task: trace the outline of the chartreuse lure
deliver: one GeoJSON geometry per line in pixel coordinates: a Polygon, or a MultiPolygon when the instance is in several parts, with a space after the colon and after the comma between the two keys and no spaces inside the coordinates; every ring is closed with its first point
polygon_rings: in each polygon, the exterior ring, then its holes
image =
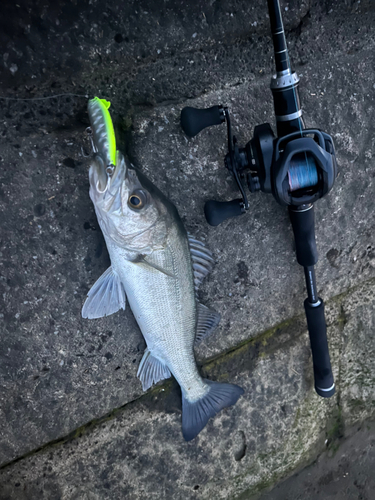
{"type": "Polygon", "coordinates": [[[90,119],[93,137],[94,145],[97,151],[96,152],[100,154],[107,167],[116,166],[116,140],[112,120],[108,110],[111,104],[109,101],[96,97],[88,102],[88,111],[90,119]]]}

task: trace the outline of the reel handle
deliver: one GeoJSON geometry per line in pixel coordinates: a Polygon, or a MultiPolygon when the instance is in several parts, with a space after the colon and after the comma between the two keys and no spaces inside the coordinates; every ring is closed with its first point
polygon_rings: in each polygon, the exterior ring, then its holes
{"type": "Polygon", "coordinates": [[[204,109],[199,109],[191,107],[186,107],[181,110],[181,126],[188,137],[193,137],[199,133],[203,129],[213,125],[219,125],[225,121],[225,113],[223,107],[218,105],[204,109]]]}
{"type": "Polygon", "coordinates": [[[205,216],[208,223],[212,226],[217,226],[227,219],[231,217],[242,215],[246,211],[242,199],[235,199],[228,202],[221,202],[210,200],[205,203],[204,210],[205,216]]]}
{"type": "Polygon", "coordinates": [[[304,303],[308,327],[313,361],[313,365],[315,385],[315,389],[318,395],[322,397],[328,398],[334,395],[335,391],[335,386],[332,371],[328,346],[327,337],[327,332],[324,311],[324,303],[321,298],[318,306],[312,305],[307,298],[304,303]]]}

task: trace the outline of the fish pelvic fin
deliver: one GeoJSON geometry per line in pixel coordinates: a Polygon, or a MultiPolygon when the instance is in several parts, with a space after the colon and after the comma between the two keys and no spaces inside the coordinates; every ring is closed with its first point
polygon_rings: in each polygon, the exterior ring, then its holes
{"type": "Polygon", "coordinates": [[[160,381],[168,378],[172,375],[168,367],[161,361],[152,355],[148,349],[146,348],[138,369],[137,375],[140,380],[142,384],[143,391],[147,390],[153,385],[160,381]]]}
{"type": "Polygon", "coordinates": [[[209,392],[202,398],[192,403],[187,400],[183,394],[182,403],[182,430],[183,436],[186,441],[190,441],[195,438],[206,425],[209,419],[215,416],[223,408],[234,405],[244,392],[242,388],[236,385],[225,383],[219,383],[204,379],[205,383],[209,385],[209,392]]]}
{"type": "Polygon", "coordinates": [[[201,303],[197,303],[198,315],[195,342],[197,344],[210,335],[216,328],[222,316],[219,313],[208,308],[201,303]]]}
{"type": "Polygon", "coordinates": [[[119,276],[113,271],[111,265],[95,283],[90,290],[87,298],[82,309],[82,318],[95,319],[110,315],[121,309],[125,309],[126,303],[126,297],[124,289],[119,276]]]}

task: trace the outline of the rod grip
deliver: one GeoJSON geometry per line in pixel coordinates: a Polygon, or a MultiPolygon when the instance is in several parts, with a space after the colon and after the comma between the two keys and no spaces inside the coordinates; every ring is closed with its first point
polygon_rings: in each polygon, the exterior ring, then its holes
{"type": "Polygon", "coordinates": [[[314,206],[311,206],[311,208],[305,211],[298,211],[289,206],[289,214],[294,234],[296,247],[296,254],[298,263],[303,266],[306,267],[312,266],[316,264],[318,260],[318,255],[315,237],[315,227],[314,206]]]}
{"type": "Polygon", "coordinates": [[[312,353],[315,384],[315,389],[318,395],[327,398],[333,396],[335,392],[335,388],[329,353],[327,337],[327,332],[324,311],[324,303],[321,298],[318,306],[312,305],[307,298],[304,303],[312,353]]]}
{"type": "Polygon", "coordinates": [[[181,124],[182,128],[186,134],[190,137],[194,137],[196,135],[202,130],[207,127],[220,124],[225,120],[224,112],[222,107],[217,105],[209,108],[203,109],[199,109],[191,107],[186,107],[182,109],[181,116],[181,124]]]}

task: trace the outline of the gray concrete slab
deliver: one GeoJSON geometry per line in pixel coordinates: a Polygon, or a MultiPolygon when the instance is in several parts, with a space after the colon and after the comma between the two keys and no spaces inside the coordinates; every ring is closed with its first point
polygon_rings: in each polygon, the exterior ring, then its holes
{"type": "MultiPolygon", "coordinates": [[[[53,4],[44,0],[31,8],[28,0],[21,0],[18,4],[6,3],[0,26],[2,34],[0,41],[3,55],[3,70],[0,76],[0,85],[4,90],[31,94],[49,88],[78,93],[77,88],[114,93],[134,103],[152,103],[167,99],[195,95],[213,84],[213,73],[219,74],[220,70],[227,65],[226,74],[237,77],[242,73],[258,73],[259,57],[264,60],[263,47],[268,43],[268,30],[267,7],[265,3],[239,1],[202,3],[198,0],[183,2],[172,0],[164,2],[148,0],[122,2],[100,1],[95,0],[89,3],[81,3],[66,1],[53,4]],[[232,59],[244,45],[261,56],[256,57],[241,57],[238,66],[233,75],[232,59]],[[221,61],[216,62],[213,55],[220,56],[221,61]]],[[[288,3],[289,9],[284,11],[286,27],[291,30],[298,27],[301,21],[308,13],[311,2],[293,0],[288,3]]],[[[321,11],[319,3],[316,10],[321,11]]]]}
{"type": "MultiPolygon", "coordinates": [[[[68,1],[53,4],[46,0],[30,7],[29,0],[21,0],[16,4],[6,2],[0,26],[1,30],[0,47],[3,58],[0,74],[0,88],[8,95],[27,98],[64,92],[110,95],[117,107],[119,103],[150,106],[172,99],[177,101],[243,82],[274,71],[266,2],[249,2],[245,0],[203,3],[198,0],[154,2],[149,0],[122,2],[93,1],[88,4],[68,1]]],[[[283,5],[283,13],[292,59],[296,67],[335,54],[357,53],[370,42],[374,18],[372,0],[363,0],[359,2],[290,0],[283,5]]],[[[65,103],[62,112],[67,113],[72,109],[73,117],[65,121],[68,126],[81,109],[80,103],[65,103]]],[[[52,117],[44,116],[46,123],[52,117]]]]}
{"type": "Polygon", "coordinates": [[[372,500],[375,487],[373,471],[375,467],[375,427],[374,422],[367,422],[361,426],[352,428],[348,437],[342,444],[337,452],[333,455],[331,450],[322,454],[316,462],[279,485],[270,492],[260,496],[252,497],[252,499],[267,500],[303,500],[359,500],[372,500]]]}
{"type": "MultiPolygon", "coordinates": [[[[7,426],[3,430],[2,461],[7,461],[44,443],[60,437],[141,395],[141,387],[135,375],[145,344],[129,311],[98,321],[82,321],[79,310],[90,286],[109,264],[108,257],[87,193],[88,187],[87,174],[80,148],[84,140],[81,132],[61,131],[43,134],[39,132],[5,142],[2,150],[4,164],[12,167],[3,171],[3,244],[4,330],[2,409],[7,426]]],[[[262,80],[212,94],[195,101],[161,107],[138,114],[134,122],[132,157],[177,206],[188,230],[206,241],[216,256],[217,265],[202,289],[202,301],[221,311],[222,320],[217,333],[198,349],[199,360],[216,355],[292,316],[301,313],[305,294],[303,273],[294,258],[293,241],[287,214],[270,196],[259,194],[250,197],[250,212],[239,219],[228,221],[218,228],[211,228],[204,222],[203,203],[208,198],[229,199],[237,194],[221,163],[225,150],[225,130],[218,127],[188,141],[179,128],[179,113],[184,104],[206,105],[221,102],[230,102],[239,138],[245,142],[254,124],[272,118],[268,85],[262,80]]],[[[344,62],[330,66],[336,77],[321,86],[318,75],[308,66],[301,74],[304,85],[302,93],[308,124],[320,123],[326,129],[334,122],[340,170],[335,190],[316,205],[317,239],[321,259],[317,267],[319,290],[326,299],[374,275],[374,212],[369,203],[374,190],[372,171],[372,146],[373,134],[371,98],[372,79],[365,74],[347,71],[348,61],[354,66],[355,56],[348,56],[344,62]],[[324,109],[340,90],[343,102],[331,110],[324,109]],[[354,85],[361,84],[366,99],[352,95],[354,85]],[[325,91],[326,102],[315,94],[325,91]]],[[[361,64],[373,64],[373,53],[362,52],[361,64]]],[[[330,62],[325,61],[321,70],[325,73],[330,62]]]]}
{"type": "MultiPolygon", "coordinates": [[[[0,86],[4,95],[29,98],[65,92],[106,96],[113,102],[113,115],[120,142],[133,161],[175,202],[189,231],[206,241],[217,257],[217,265],[200,292],[202,301],[221,311],[223,317],[219,330],[196,351],[201,364],[301,313],[305,280],[294,258],[292,237],[287,215],[271,198],[260,194],[252,196],[250,213],[217,229],[208,228],[203,217],[203,202],[208,198],[228,199],[238,196],[221,163],[225,150],[225,130],[212,129],[188,141],[179,128],[179,110],[185,105],[229,104],[233,112],[234,128],[241,142],[249,141],[254,124],[273,120],[269,81],[273,63],[265,7],[243,2],[233,4],[191,2],[188,7],[175,2],[156,4],[142,2],[135,4],[91,2],[89,7],[67,2],[54,6],[42,2],[30,9],[28,2],[7,3],[0,30],[1,53],[0,86]]],[[[88,195],[87,171],[81,149],[84,128],[88,123],[85,98],[70,96],[44,101],[1,101],[0,162],[1,245],[0,416],[0,463],[6,463],[62,437],[143,395],[135,373],[145,345],[130,310],[93,323],[80,319],[80,309],[89,287],[108,265],[108,257],[88,195]]],[[[334,135],[341,170],[334,191],[317,205],[317,239],[321,258],[317,267],[319,291],[327,300],[374,277],[374,122],[374,8],[370,0],[360,2],[289,2],[284,9],[290,52],[301,79],[301,94],[307,125],[318,125],[334,135]]],[[[348,358],[339,365],[352,384],[343,397],[342,411],[349,422],[371,416],[372,386],[365,385],[367,364],[361,366],[362,346],[344,335],[333,334],[334,358],[342,351],[348,358]],[[355,356],[356,375],[348,362],[355,356]]],[[[364,298],[363,303],[363,343],[372,340],[365,333],[372,320],[364,298]]],[[[162,417],[164,406],[159,418],[174,420],[178,437],[178,415],[162,417]]],[[[358,315],[346,321],[352,333],[358,315]]],[[[226,375],[236,377],[229,360],[226,375]]],[[[181,404],[174,392],[174,409],[181,404]]],[[[232,438],[241,444],[241,432],[232,438]]],[[[256,406],[267,412],[259,398],[256,406]]],[[[300,396],[311,387],[298,389],[300,396]]]]}
{"type": "Polygon", "coordinates": [[[331,352],[338,392],[332,399],[322,399],[314,393],[310,350],[302,316],[277,328],[223,356],[203,365],[203,373],[210,378],[238,383],[245,389],[245,393],[234,407],[222,411],[193,442],[186,444],[181,435],[179,390],[176,383],[168,382],[127,406],[113,418],[85,429],[72,440],[52,445],[3,469],[0,474],[0,499],[5,500],[76,498],[134,500],[144,498],[209,499],[246,498],[312,460],[327,447],[334,453],[352,420],[342,408],[341,400],[355,397],[358,405],[366,409],[366,417],[374,417],[375,381],[372,365],[372,326],[375,319],[374,280],[329,303],[327,315],[331,352]],[[342,352],[343,339],[356,339],[359,321],[368,314],[372,321],[363,323],[363,337],[367,339],[362,358],[362,372],[367,374],[366,385],[371,391],[353,396],[350,380],[342,369],[346,362],[342,352]],[[342,310],[350,320],[345,323],[342,310]]]}

